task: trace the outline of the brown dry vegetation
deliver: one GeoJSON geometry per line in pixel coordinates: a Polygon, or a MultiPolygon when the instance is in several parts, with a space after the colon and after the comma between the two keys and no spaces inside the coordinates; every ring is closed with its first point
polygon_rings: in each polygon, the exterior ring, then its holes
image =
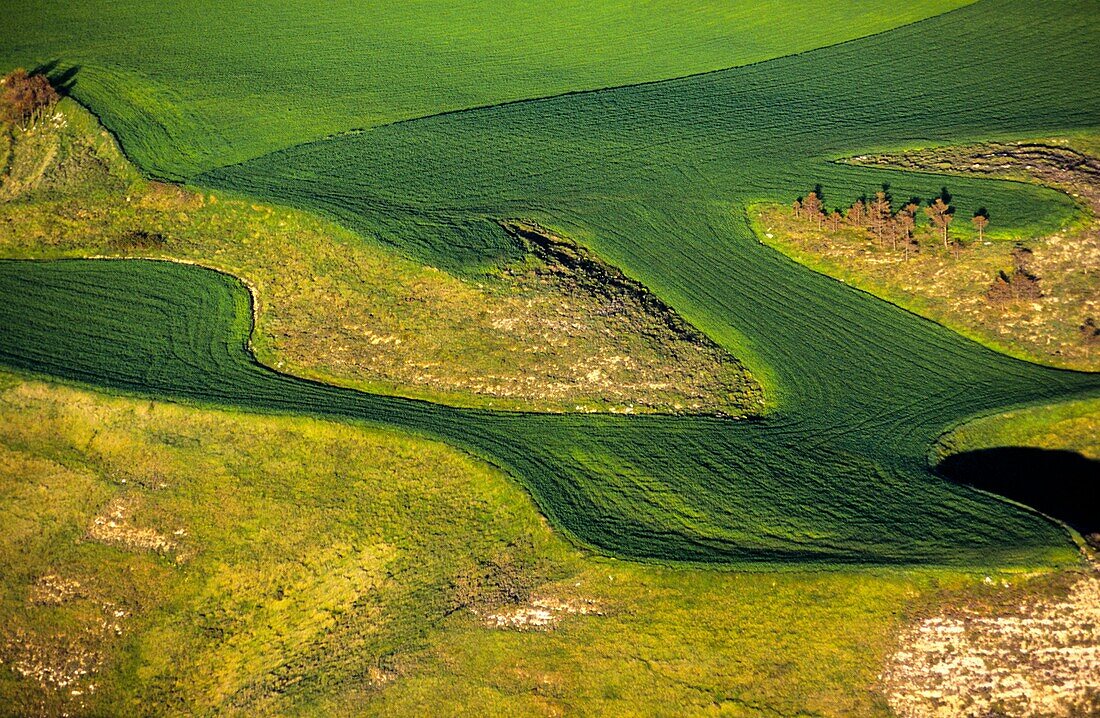
{"type": "Polygon", "coordinates": [[[14,257],[102,256],[151,256],[200,262],[238,275],[252,287],[258,303],[257,355],[284,371],[348,386],[462,404],[536,410],[618,411],[753,414],[761,409],[761,390],[738,362],[633,283],[600,281],[618,273],[560,237],[545,245],[531,242],[528,261],[474,281],[415,263],[308,214],[141,180],[118,154],[112,142],[79,107],[63,101],[59,118],[26,132],[13,130],[0,152],[0,228],[0,253],[14,257]],[[566,263],[567,256],[584,257],[585,262],[566,263]]]}
{"type": "Polygon", "coordinates": [[[872,239],[866,231],[848,226],[816,228],[791,216],[789,208],[761,207],[753,214],[759,236],[770,245],[808,265],[931,318],[1002,351],[1040,363],[1083,370],[1100,370],[1100,345],[1084,328],[1089,318],[1100,319],[1100,161],[1065,147],[1049,144],[1020,143],[932,149],[900,155],[857,158],[860,163],[881,164],[928,171],[977,173],[1041,183],[1063,190],[1076,198],[1087,217],[1075,227],[1029,242],[1025,274],[1019,273],[1020,244],[1004,239],[967,242],[957,257],[940,245],[930,226],[917,227],[915,235],[920,250],[908,258],[872,239]]]}
{"type": "Polygon", "coordinates": [[[987,578],[987,595],[952,602],[908,627],[901,634],[899,647],[882,678],[890,703],[900,718],[984,718],[995,716],[1070,718],[1100,714],[1100,575],[1093,571],[1085,574],[1061,574],[1054,579],[1032,580],[1021,590],[1008,580],[987,578]]]}
{"type": "Polygon", "coordinates": [[[48,79],[43,74],[28,74],[24,68],[17,68],[0,79],[0,119],[16,124],[25,129],[47,116],[60,98],[57,92],[51,85],[48,79]]]}

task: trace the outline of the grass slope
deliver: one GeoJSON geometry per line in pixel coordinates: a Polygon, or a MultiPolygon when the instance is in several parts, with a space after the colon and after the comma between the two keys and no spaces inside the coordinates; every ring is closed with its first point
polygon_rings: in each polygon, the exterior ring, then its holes
{"type": "Polygon", "coordinates": [[[759,412],[763,393],[734,358],[685,325],[649,295],[623,282],[607,281],[616,271],[592,260],[579,262],[571,246],[527,254],[521,262],[467,280],[408,259],[314,215],[222,193],[206,193],[142,179],[92,116],[72,100],[64,99],[51,120],[25,132],[0,123],[0,179],[0,254],[8,258],[153,257],[195,262],[235,275],[253,289],[257,298],[254,350],[263,362],[291,374],[368,391],[484,408],[568,411],[613,411],[745,415],[759,412]],[[4,163],[4,139],[12,149],[4,163]]]}
{"type": "Polygon", "coordinates": [[[551,533],[524,493],[494,471],[448,447],[387,431],[370,431],[302,418],[246,416],[112,398],[15,379],[4,374],[0,396],[0,574],[0,715],[280,714],[342,686],[369,685],[388,675],[394,653],[420,645],[446,614],[467,601],[491,600],[506,568],[519,591],[576,569],[577,554],[551,533]],[[116,520],[116,531],[96,522],[97,516],[116,520]],[[465,576],[467,590],[460,596],[455,586],[465,576]]]}
{"type": "MultiPolygon", "coordinates": [[[[524,494],[502,475],[443,446],[402,435],[295,417],[256,416],[96,394],[0,374],[0,664],[0,715],[425,715],[513,716],[518,715],[890,715],[876,684],[899,622],[961,590],[968,600],[1006,594],[975,575],[925,570],[777,574],[674,570],[583,556],[555,537],[524,494]],[[506,614],[527,604],[533,598],[593,607],[593,615],[564,615],[553,631],[503,630],[459,605],[506,614]],[[122,507],[121,530],[96,534],[96,520],[122,507]],[[139,540],[152,535],[166,539],[158,551],[139,540]]],[[[1047,580],[1024,583],[1028,592],[1045,591],[1047,580]]],[[[1016,585],[1020,576],[993,574],[1016,585]]]]}
{"type": "Polygon", "coordinates": [[[1010,446],[1072,451],[1094,460],[1100,460],[1100,399],[1088,399],[1027,408],[981,418],[958,427],[943,438],[936,449],[941,457],[963,451],[1010,446]]]}
{"type": "MultiPolygon", "coordinates": [[[[718,564],[1007,563],[1072,560],[1073,550],[1060,528],[1023,509],[945,482],[928,472],[926,450],[946,427],[1005,406],[1100,392],[1100,377],[1039,368],[995,354],[930,323],[806,270],[754,241],[744,214],[745,205],[821,181],[836,201],[888,180],[898,195],[933,193],[941,178],[827,163],[829,158],[863,148],[1089,126],[1100,113],[1100,92],[1090,72],[1100,20],[1095,3],[1046,3],[1039,23],[1026,1],[991,0],[895,32],[762,65],[678,81],[447,115],[304,146],[199,179],[325,211],[423,257],[460,266],[494,261],[508,246],[487,230],[493,217],[527,215],[571,232],[642,281],[766,379],[774,402],[772,415],[757,423],[694,419],[526,416],[457,410],[349,392],[283,377],[256,365],[244,348],[250,317],[244,289],[226,277],[189,268],[144,262],[1,265],[0,360],[12,366],[131,391],[272,410],[366,419],[435,435],[490,459],[523,481],[551,520],[584,542],[621,556],[718,564]],[[934,58],[946,74],[926,73],[934,58]]],[[[953,181],[960,212],[984,203],[1003,225],[1041,232],[1068,219],[1072,205],[1063,195],[1012,182],[953,181]]]]}
{"type": "MultiPolygon", "coordinates": [[[[853,424],[860,403],[875,400],[870,391],[847,399],[838,395],[830,413],[808,393],[805,401],[816,413],[785,410],[762,422],[674,417],[609,417],[506,414],[450,408],[340,389],[280,375],[254,362],[246,347],[251,318],[247,292],[232,278],[210,271],[164,261],[0,262],[0,293],[8,299],[0,309],[0,361],[11,366],[104,386],[178,399],[369,421],[429,434],[489,458],[522,480],[551,519],[583,542],[626,557],[725,564],[791,565],[801,562],[824,564],[1021,564],[1074,560],[1074,552],[1059,528],[1017,507],[948,483],[927,474],[924,449],[950,419],[1016,401],[1046,399],[1098,387],[1093,377],[1037,368],[998,356],[927,322],[906,336],[952,360],[944,374],[925,369],[940,386],[918,406],[882,404],[853,424]]],[[[900,326],[915,320],[895,309],[900,326]]]]}
{"type": "Polygon", "coordinates": [[[420,0],[408,3],[282,0],[260,4],[232,0],[213,6],[188,0],[171,0],[153,5],[137,0],[114,2],[36,0],[8,7],[0,18],[0,66],[59,62],[56,73],[77,69],[73,91],[121,139],[127,152],[147,172],[174,179],[333,133],[434,113],[525,98],[667,78],[750,63],[864,36],[964,5],[968,0],[934,0],[917,4],[891,0],[817,0],[811,3],[697,0],[658,4],[611,0],[569,0],[547,4],[528,0],[420,0]]]}

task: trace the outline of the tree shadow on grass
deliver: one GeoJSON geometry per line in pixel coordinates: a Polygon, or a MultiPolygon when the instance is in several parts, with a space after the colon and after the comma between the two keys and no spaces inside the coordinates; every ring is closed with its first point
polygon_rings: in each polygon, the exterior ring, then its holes
{"type": "Polygon", "coordinates": [[[38,65],[30,71],[31,75],[41,74],[46,76],[55,90],[63,96],[69,95],[76,82],[76,77],[81,69],[80,65],[62,65],[58,59],[53,59],[45,63],[38,65]]]}
{"type": "Polygon", "coordinates": [[[1001,495],[1036,509],[1069,525],[1093,542],[1100,537],[1100,462],[1071,451],[1018,447],[1001,447],[964,452],[947,457],[936,467],[939,473],[952,481],[1001,495]]]}

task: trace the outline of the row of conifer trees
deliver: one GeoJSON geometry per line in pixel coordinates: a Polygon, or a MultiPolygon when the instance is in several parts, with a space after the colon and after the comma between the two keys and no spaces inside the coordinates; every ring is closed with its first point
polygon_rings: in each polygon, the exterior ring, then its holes
{"type": "MultiPolygon", "coordinates": [[[[907,259],[910,252],[918,247],[915,236],[918,212],[923,201],[919,198],[912,198],[895,210],[889,185],[885,183],[873,198],[861,197],[846,208],[835,208],[830,212],[825,209],[821,185],[817,185],[812,192],[792,202],[793,214],[799,219],[836,231],[843,225],[867,230],[879,243],[888,244],[896,251],[900,243],[907,259]]],[[[953,248],[957,256],[961,244],[950,236],[950,226],[955,216],[955,207],[951,205],[951,196],[945,186],[938,195],[928,200],[923,208],[924,213],[942,241],[945,249],[953,248]]],[[[983,207],[976,212],[971,220],[979,235],[979,241],[984,238],[984,231],[989,221],[989,212],[983,207]]]]}

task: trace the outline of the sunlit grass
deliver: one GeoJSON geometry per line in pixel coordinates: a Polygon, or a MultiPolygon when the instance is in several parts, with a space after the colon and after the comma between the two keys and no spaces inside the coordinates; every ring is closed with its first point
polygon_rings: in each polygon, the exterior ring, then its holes
{"type": "Polygon", "coordinates": [[[1010,446],[1075,451],[1089,458],[1100,460],[1100,399],[1086,399],[1018,410],[981,418],[964,424],[945,436],[938,450],[942,456],[957,451],[1010,446]]]}
{"type": "Polygon", "coordinates": [[[0,700],[16,712],[171,713],[362,715],[618,715],[752,714],[761,711],[831,715],[889,715],[877,686],[877,670],[891,650],[898,621],[939,601],[946,591],[984,590],[983,574],[925,570],[806,573],[731,573],[649,567],[586,556],[554,536],[524,493],[499,473],[436,443],[397,434],[307,419],[201,410],[62,388],[0,374],[0,574],[0,700]],[[160,552],[94,540],[88,527],[119,499],[131,506],[126,522],[168,535],[176,546],[160,552]],[[591,606],[590,615],[563,614],[552,631],[492,628],[485,614],[523,606],[535,598],[591,606]],[[81,655],[93,671],[61,686],[18,671],[42,665],[65,677],[81,655]]]}
{"type": "Polygon", "coordinates": [[[213,193],[144,181],[89,113],[68,99],[59,104],[57,118],[28,132],[0,130],[0,137],[15,138],[13,160],[0,181],[0,226],[0,255],[23,258],[151,256],[195,262],[237,275],[252,288],[257,304],[257,329],[251,344],[264,363],[295,375],[366,390],[462,405],[535,411],[615,411],[750,414],[760,411],[760,391],[736,359],[699,335],[688,336],[668,325],[668,307],[657,310],[628,291],[584,286],[560,264],[549,267],[532,255],[466,279],[409,259],[373,240],[305,212],[262,204],[233,194],[213,193]]]}
{"type": "Polygon", "coordinates": [[[332,134],[462,108],[661,79],[751,63],[873,34],[965,5],[968,0],[936,0],[916,4],[892,0],[818,0],[807,8],[776,0],[723,2],[693,0],[655,7],[622,0],[564,0],[550,4],[524,0],[509,2],[330,3],[323,6],[298,0],[264,3],[229,2],[200,9],[178,0],[151,6],[139,0],[111,4],[37,0],[8,7],[0,21],[0,67],[53,63],[54,74],[72,73],[74,95],[98,114],[144,170],[174,180],[332,134]]]}

